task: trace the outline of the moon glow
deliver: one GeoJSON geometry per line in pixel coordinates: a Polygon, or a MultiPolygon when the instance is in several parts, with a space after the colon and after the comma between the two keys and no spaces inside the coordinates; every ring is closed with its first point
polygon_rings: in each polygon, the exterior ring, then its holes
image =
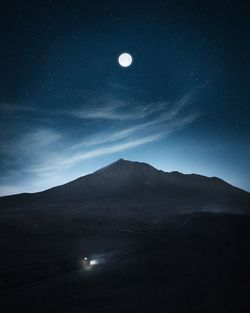
{"type": "Polygon", "coordinates": [[[118,60],[119,64],[123,67],[129,67],[132,63],[133,60],[131,55],[128,53],[123,53],[119,56],[118,60]]]}

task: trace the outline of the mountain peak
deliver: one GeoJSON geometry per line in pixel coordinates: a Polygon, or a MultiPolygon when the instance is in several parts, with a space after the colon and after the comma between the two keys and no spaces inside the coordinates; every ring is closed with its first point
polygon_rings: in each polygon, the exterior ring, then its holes
{"type": "Polygon", "coordinates": [[[146,163],[142,162],[126,160],[121,158],[114,162],[102,168],[95,172],[96,173],[110,172],[119,171],[127,171],[125,172],[132,171],[142,171],[159,172],[157,169],[150,165],[146,163]]]}
{"type": "Polygon", "coordinates": [[[94,173],[96,181],[108,182],[108,184],[114,188],[118,188],[118,186],[124,186],[124,188],[130,189],[137,184],[143,186],[147,182],[151,182],[156,180],[162,172],[156,169],[150,165],[146,163],[121,159],[120,159],[107,166],[102,168],[94,173]]]}
{"type": "Polygon", "coordinates": [[[126,160],[122,158],[121,158],[117,160],[110,164],[110,165],[119,164],[134,163],[132,161],[126,160]]]}

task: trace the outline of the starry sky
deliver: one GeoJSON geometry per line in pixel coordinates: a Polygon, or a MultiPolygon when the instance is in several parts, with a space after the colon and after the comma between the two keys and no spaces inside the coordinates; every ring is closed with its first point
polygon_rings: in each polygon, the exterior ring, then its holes
{"type": "Polygon", "coordinates": [[[67,182],[80,176],[87,174],[120,158],[147,162],[159,169],[187,173],[196,173],[208,176],[217,176],[240,188],[250,191],[250,90],[249,86],[250,78],[249,4],[245,1],[124,1],[37,1],[1,2],[0,37],[0,195],[38,191],[67,182]],[[130,67],[122,68],[116,60],[123,51],[132,54],[133,62],[130,67]]]}

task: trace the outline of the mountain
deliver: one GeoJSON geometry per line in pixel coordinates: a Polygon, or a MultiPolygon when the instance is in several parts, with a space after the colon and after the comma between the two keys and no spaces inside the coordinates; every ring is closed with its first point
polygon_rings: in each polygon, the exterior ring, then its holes
{"type": "Polygon", "coordinates": [[[27,193],[4,197],[0,198],[0,208],[7,207],[52,206],[75,206],[90,203],[97,206],[101,203],[105,203],[109,205],[116,203],[129,207],[134,205],[144,207],[156,206],[177,212],[181,210],[202,210],[246,212],[250,211],[250,194],[238,188],[234,187],[222,180],[216,177],[209,178],[204,176],[192,174],[188,175],[177,172],[166,172],[159,170],[145,163],[139,162],[134,162],[121,159],[93,173],[79,178],[71,182],[49,189],[45,191],[31,194],[27,193]]]}

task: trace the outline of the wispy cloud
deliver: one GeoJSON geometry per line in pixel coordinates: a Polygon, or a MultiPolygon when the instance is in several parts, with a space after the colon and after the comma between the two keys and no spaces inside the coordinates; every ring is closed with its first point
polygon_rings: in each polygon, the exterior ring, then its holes
{"type": "Polygon", "coordinates": [[[75,165],[80,162],[86,160],[134,148],[152,142],[157,141],[170,134],[179,130],[193,122],[197,118],[197,114],[190,114],[184,117],[176,119],[170,122],[166,122],[160,126],[157,122],[150,122],[133,127],[125,129],[117,133],[112,132],[97,136],[90,141],[86,140],[75,145],[69,147],[62,153],[55,152],[51,154],[49,159],[41,164],[36,164],[27,168],[27,171],[35,173],[48,173],[57,170],[64,170],[75,165]],[[143,129],[144,127],[144,131],[140,131],[143,129]]]}
{"type": "MultiPolygon", "coordinates": [[[[110,124],[98,132],[94,127],[94,132],[92,135],[81,133],[79,129],[75,138],[70,138],[63,127],[61,131],[56,131],[48,127],[33,128],[32,130],[20,135],[11,142],[0,144],[0,154],[3,156],[2,161],[9,170],[14,170],[16,177],[32,175],[34,181],[38,182],[37,190],[64,182],[62,175],[66,170],[76,166],[83,161],[136,148],[146,144],[158,141],[167,136],[186,127],[192,123],[198,118],[199,114],[191,110],[191,105],[195,95],[190,91],[175,101],[171,102],[166,101],[145,104],[139,103],[131,103],[107,97],[105,99],[91,102],[90,106],[85,105],[83,109],[65,111],[61,110],[59,113],[68,117],[84,121],[85,120],[109,120],[110,124]],[[19,163],[19,171],[15,173],[15,167],[19,163]]],[[[37,112],[38,109],[20,106],[15,106],[6,104],[1,106],[1,110],[23,110],[23,112],[37,112]]],[[[7,179],[5,183],[5,190],[19,191],[15,185],[12,186],[7,179]]],[[[55,114],[55,110],[40,110],[40,112],[46,112],[46,114],[55,114]]],[[[33,191],[34,184],[28,189],[33,191]]],[[[0,179],[0,183],[4,181],[0,179]]]]}
{"type": "Polygon", "coordinates": [[[5,102],[1,102],[0,105],[0,111],[15,112],[41,112],[41,109],[39,108],[37,108],[31,105],[30,106],[24,105],[13,104],[11,103],[5,102]]]}
{"type": "Polygon", "coordinates": [[[82,109],[78,109],[70,113],[76,118],[81,119],[93,119],[116,120],[121,121],[130,120],[141,119],[145,117],[147,113],[144,110],[145,106],[141,111],[138,106],[132,105],[128,102],[119,100],[112,97],[108,97],[102,100],[98,99],[92,104],[87,107],[86,108],[86,104],[82,109]]]}
{"type": "Polygon", "coordinates": [[[99,148],[96,148],[75,153],[72,154],[72,151],[70,151],[65,155],[56,155],[42,165],[30,167],[27,170],[34,173],[44,173],[53,171],[58,170],[65,169],[85,160],[110,154],[126,150],[137,147],[144,144],[158,140],[163,137],[163,133],[159,133],[152,135],[139,138],[140,139],[126,141],[122,143],[119,143],[99,148]]]}
{"type": "Polygon", "coordinates": [[[184,107],[192,102],[193,96],[193,92],[188,92],[179,99],[171,103],[162,101],[148,104],[121,100],[110,96],[95,99],[83,104],[82,109],[80,104],[77,109],[72,108],[71,110],[59,109],[48,109],[35,106],[27,106],[8,103],[6,102],[0,103],[0,110],[3,111],[31,112],[49,115],[60,115],[85,120],[98,119],[109,120],[126,121],[141,120],[147,118],[151,118],[158,114],[161,114],[163,119],[170,119],[180,112],[184,107]]]}
{"type": "Polygon", "coordinates": [[[43,150],[56,143],[62,138],[61,134],[53,130],[45,128],[37,129],[32,129],[32,131],[21,135],[19,138],[19,136],[13,141],[6,143],[2,143],[0,146],[0,153],[14,156],[18,157],[19,156],[28,155],[32,157],[35,154],[40,154],[43,150]]]}
{"type": "Polygon", "coordinates": [[[87,159],[112,153],[122,151],[136,147],[154,141],[158,140],[163,137],[163,133],[157,133],[155,134],[150,136],[142,137],[141,138],[136,140],[132,140],[119,144],[111,145],[106,147],[94,149],[87,152],[78,153],[71,158],[63,161],[63,165],[71,164],[77,162],[87,159]]]}
{"type": "Polygon", "coordinates": [[[131,137],[129,136],[133,136],[140,131],[157,123],[157,121],[151,121],[143,123],[133,126],[121,129],[118,131],[103,131],[89,137],[72,146],[72,150],[74,150],[93,146],[107,144],[105,143],[110,143],[125,139],[131,137]]]}

